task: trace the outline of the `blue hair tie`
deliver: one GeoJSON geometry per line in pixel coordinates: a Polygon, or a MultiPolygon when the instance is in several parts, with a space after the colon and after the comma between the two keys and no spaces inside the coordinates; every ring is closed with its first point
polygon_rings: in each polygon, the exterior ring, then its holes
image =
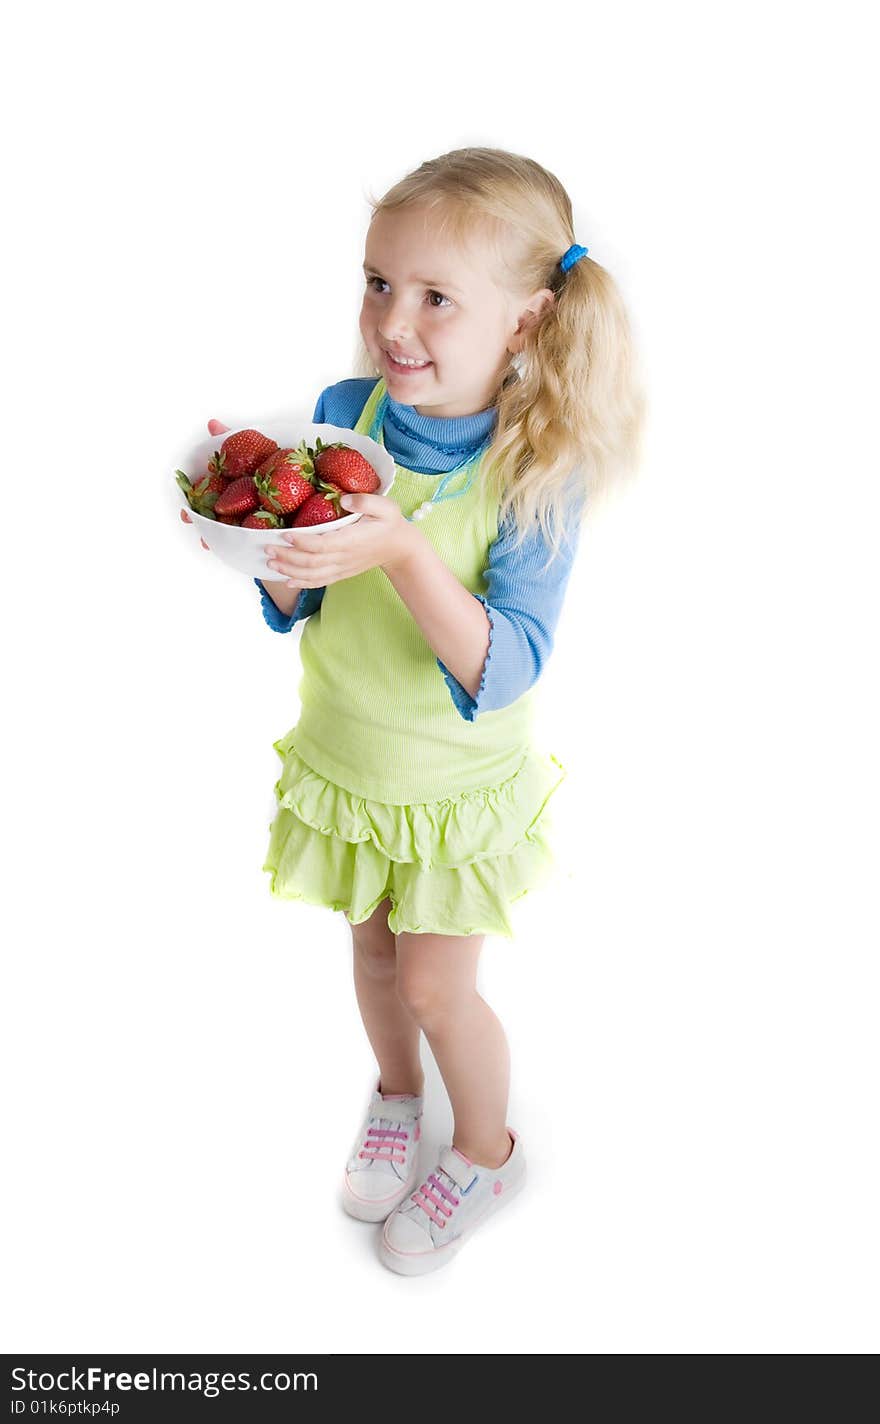
{"type": "Polygon", "coordinates": [[[589,249],[574,243],[568,249],[561,259],[559,264],[563,272],[567,272],[577,261],[588,253],[589,249]]]}

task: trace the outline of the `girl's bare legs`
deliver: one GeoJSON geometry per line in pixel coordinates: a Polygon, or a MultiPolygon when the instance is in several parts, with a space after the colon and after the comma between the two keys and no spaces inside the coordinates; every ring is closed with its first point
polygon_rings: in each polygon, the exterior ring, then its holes
{"type": "Polygon", "coordinates": [[[481,934],[468,937],[402,933],[397,935],[397,993],[414,1021],[425,1032],[447,1090],[454,1113],[453,1146],[475,1163],[495,1169],[507,1160],[513,1147],[506,1123],[509,1089],[509,1047],[500,1021],[476,989],[476,968],[484,938],[481,934]]]}
{"type": "Polygon", "coordinates": [[[356,994],[362,1019],[380,1070],[380,1089],[382,1093],[421,1093],[425,1084],[419,1049],[421,1029],[398,996],[395,936],[386,923],[392,902],[386,898],[366,921],[351,927],[353,947],[353,971],[356,994]]]}

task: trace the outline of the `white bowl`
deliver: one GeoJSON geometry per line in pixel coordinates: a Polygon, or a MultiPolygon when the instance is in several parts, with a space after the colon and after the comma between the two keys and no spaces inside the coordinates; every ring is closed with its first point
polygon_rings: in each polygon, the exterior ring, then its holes
{"type": "MultiPolygon", "coordinates": [[[[176,508],[187,514],[186,527],[226,564],[247,575],[269,581],[279,581],[279,572],[269,568],[264,548],[268,544],[277,544],[282,531],[278,529],[255,529],[226,524],[205,517],[190,508],[184,494],[172,472],[176,508]]],[[[380,482],[375,495],[386,495],[394,482],[395,462],[385,448],[366,436],[345,428],[295,418],[253,423],[236,429],[256,429],[277,442],[280,448],[297,447],[304,438],[313,447],[317,436],[326,444],[342,441],[362,454],[375,470],[380,482]]],[[[187,452],[175,468],[182,469],[193,484],[205,473],[208,461],[234,431],[230,430],[215,436],[207,436],[187,452]]],[[[297,532],[306,538],[332,536],[334,531],[359,521],[360,513],[350,513],[339,519],[326,524],[301,528],[297,532]]]]}

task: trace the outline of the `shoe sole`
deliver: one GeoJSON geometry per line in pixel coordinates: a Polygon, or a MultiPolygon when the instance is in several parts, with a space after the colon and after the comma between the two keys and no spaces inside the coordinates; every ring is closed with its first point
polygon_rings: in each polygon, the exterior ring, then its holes
{"type": "Polygon", "coordinates": [[[418,1154],[416,1154],[413,1171],[405,1184],[394,1194],[379,1201],[373,1201],[356,1196],[349,1185],[347,1174],[343,1176],[341,1198],[343,1207],[347,1213],[356,1219],[373,1224],[383,1222],[406,1198],[414,1190],[420,1179],[418,1169],[418,1154]]]}
{"type": "Polygon", "coordinates": [[[407,1253],[398,1251],[387,1242],[384,1229],[380,1239],[380,1258],[387,1267],[398,1274],[412,1276],[424,1274],[439,1268],[448,1263],[470,1236],[487,1218],[496,1215],[525,1185],[526,1172],[525,1168],[518,1180],[497,1198],[488,1204],[487,1209],[448,1245],[417,1253],[407,1253]]]}

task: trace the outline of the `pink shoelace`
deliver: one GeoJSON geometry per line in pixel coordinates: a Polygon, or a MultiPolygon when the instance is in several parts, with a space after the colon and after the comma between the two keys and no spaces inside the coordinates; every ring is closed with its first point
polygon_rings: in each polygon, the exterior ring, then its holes
{"type": "Polygon", "coordinates": [[[380,1161],[405,1164],[405,1149],[409,1134],[407,1129],[372,1128],[368,1129],[363,1148],[359,1153],[360,1158],[376,1159],[380,1161]],[[404,1148],[404,1155],[395,1155],[404,1148]]]}
{"type": "Polygon", "coordinates": [[[452,1215],[452,1209],[459,1204],[459,1199],[439,1179],[436,1174],[431,1173],[428,1178],[410,1199],[419,1207],[441,1228],[445,1228],[447,1219],[452,1215]],[[438,1198],[434,1189],[441,1194],[438,1198]],[[436,1214],[439,1209],[443,1216],[436,1214]]]}

